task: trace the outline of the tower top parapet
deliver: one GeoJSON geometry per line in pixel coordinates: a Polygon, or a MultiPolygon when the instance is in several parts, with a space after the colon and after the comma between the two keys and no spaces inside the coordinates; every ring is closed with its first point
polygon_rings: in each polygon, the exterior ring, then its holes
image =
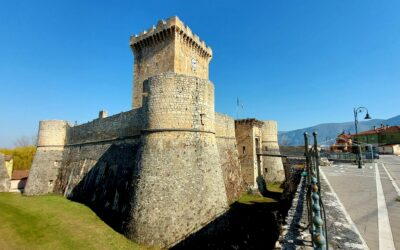
{"type": "Polygon", "coordinates": [[[152,27],[147,30],[143,31],[138,35],[136,34],[130,37],[130,45],[133,49],[138,50],[144,47],[150,46],[157,43],[161,42],[167,38],[169,34],[175,32],[180,35],[184,37],[187,42],[197,49],[200,54],[205,57],[212,57],[212,49],[206,45],[204,41],[199,38],[199,36],[192,32],[190,28],[180,20],[176,15],[165,20],[158,21],[157,25],[152,27]]]}
{"type": "Polygon", "coordinates": [[[178,17],[174,16],[166,20],[159,21],[157,25],[136,35],[130,37],[130,46],[134,55],[134,65],[133,108],[138,108],[142,106],[143,94],[143,82],[150,77],[168,72],[172,72],[179,74],[198,77],[202,79],[209,79],[209,63],[212,58],[212,50],[197,35],[192,32],[190,28],[181,21],[178,17]]]}

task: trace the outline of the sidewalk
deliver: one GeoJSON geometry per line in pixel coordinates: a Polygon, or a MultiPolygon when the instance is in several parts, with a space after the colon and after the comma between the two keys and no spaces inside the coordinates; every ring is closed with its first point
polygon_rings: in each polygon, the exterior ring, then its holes
{"type": "MultiPolygon", "coordinates": [[[[322,174],[321,179],[321,197],[322,197],[326,212],[328,235],[329,245],[329,249],[368,249],[365,242],[338,199],[334,192],[332,192],[331,187],[322,174]]],[[[286,219],[286,226],[284,226],[280,241],[283,249],[313,249],[312,246],[311,239],[308,227],[307,210],[305,195],[305,178],[303,177],[296,192],[291,208],[286,219]]]]}
{"type": "Polygon", "coordinates": [[[377,163],[366,163],[362,169],[358,169],[356,165],[346,164],[337,164],[330,167],[321,167],[321,171],[326,177],[332,188],[345,208],[347,214],[355,224],[362,237],[364,238],[368,246],[371,250],[380,249],[400,249],[400,202],[396,202],[396,192],[387,174],[383,168],[382,163],[378,161],[377,163]]]}

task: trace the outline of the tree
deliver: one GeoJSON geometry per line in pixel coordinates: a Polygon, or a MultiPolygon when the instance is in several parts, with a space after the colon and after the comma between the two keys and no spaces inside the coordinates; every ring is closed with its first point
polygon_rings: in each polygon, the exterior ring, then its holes
{"type": "Polygon", "coordinates": [[[34,156],[36,152],[36,147],[32,145],[31,146],[19,147],[17,147],[13,149],[0,149],[0,153],[2,153],[6,155],[11,155],[13,156],[14,168],[16,170],[23,170],[30,169],[34,156]]]}
{"type": "Polygon", "coordinates": [[[14,146],[17,147],[23,147],[32,146],[36,146],[37,142],[37,136],[30,136],[32,137],[25,136],[21,136],[21,137],[16,139],[14,143],[14,146]]]}

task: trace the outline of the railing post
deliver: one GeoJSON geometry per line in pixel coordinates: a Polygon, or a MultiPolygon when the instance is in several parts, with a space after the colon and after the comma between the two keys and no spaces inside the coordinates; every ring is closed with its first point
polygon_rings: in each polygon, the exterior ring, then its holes
{"type": "Polygon", "coordinates": [[[320,156],[318,148],[317,137],[317,132],[313,132],[314,144],[315,160],[315,164],[316,174],[319,192],[319,196],[320,194],[321,187],[320,182],[320,177],[319,168],[320,160],[320,156]]]}
{"type": "Polygon", "coordinates": [[[308,134],[304,133],[305,148],[306,166],[302,174],[303,176],[307,176],[307,196],[308,212],[310,227],[310,231],[312,238],[313,245],[314,249],[323,250],[327,249],[326,231],[326,227],[324,228],[326,222],[322,218],[322,213],[323,205],[321,199],[320,193],[321,187],[320,181],[319,166],[320,157],[318,149],[317,134],[316,132],[313,132],[313,137],[314,141],[313,146],[311,150],[309,150],[308,134]]]}
{"type": "Polygon", "coordinates": [[[312,177],[311,191],[313,216],[313,237],[314,249],[326,249],[325,247],[326,242],[325,237],[323,230],[324,222],[322,219],[321,210],[320,191],[321,185],[320,187],[319,168],[319,155],[317,137],[317,132],[313,132],[314,145],[313,149],[313,164],[314,162],[312,177]]]}
{"type": "MultiPolygon", "coordinates": [[[[312,227],[312,216],[313,216],[311,208],[312,206],[310,186],[311,180],[311,162],[309,149],[308,134],[306,131],[304,134],[305,149],[304,147],[305,165],[305,166],[303,170],[302,175],[306,180],[306,197],[307,197],[306,201],[308,209],[308,220],[310,227],[311,227],[312,227]]],[[[311,228],[310,228],[310,232],[312,235],[312,228],[311,228]]]]}
{"type": "MultiPolygon", "coordinates": [[[[308,149],[308,134],[306,131],[304,134],[305,150],[304,157],[305,155],[306,160],[306,164],[302,174],[303,176],[307,176],[307,172],[309,172],[309,168],[308,170],[310,163],[309,165],[310,161],[308,149]]],[[[307,177],[307,180],[309,180],[309,177],[307,177]]]]}

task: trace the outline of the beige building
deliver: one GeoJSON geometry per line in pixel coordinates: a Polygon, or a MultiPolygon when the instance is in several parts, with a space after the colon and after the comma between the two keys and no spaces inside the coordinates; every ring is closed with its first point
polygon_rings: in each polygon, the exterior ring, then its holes
{"type": "Polygon", "coordinates": [[[10,192],[21,192],[24,190],[29,174],[29,170],[14,170],[12,173],[11,177],[11,181],[10,192]]]}
{"type": "Polygon", "coordinates": [[[383,145],[378,147],[379,153],[381,154],[385,154],[400,155],[400,145],[398,144],[394,144],[392,145],[383,145]]]}

